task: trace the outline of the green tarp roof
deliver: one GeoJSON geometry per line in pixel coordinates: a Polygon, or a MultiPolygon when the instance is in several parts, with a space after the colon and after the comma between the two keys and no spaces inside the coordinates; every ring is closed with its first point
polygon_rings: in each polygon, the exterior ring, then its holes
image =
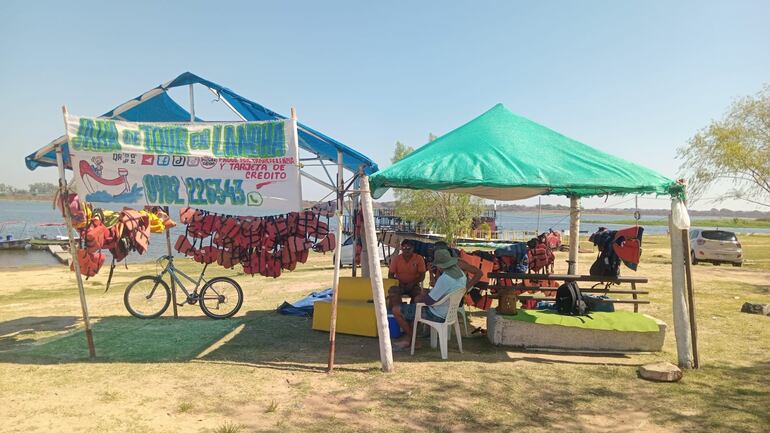
{"type": "Polygon", "coordinates": [[[370,176],[370,183],[374,198],[381,197],[388,188],[426,189],[468,193],[485,198],[501,200],[516,200],[540,195],[589,196],[612,194],[654,194],[677,195],[683,192],[682,186],[652,170],[611,155],[564,136],[552,130],[513,113],[501,104],[499,104],[477,118],[418,149],[400,161],[370,176]]]}

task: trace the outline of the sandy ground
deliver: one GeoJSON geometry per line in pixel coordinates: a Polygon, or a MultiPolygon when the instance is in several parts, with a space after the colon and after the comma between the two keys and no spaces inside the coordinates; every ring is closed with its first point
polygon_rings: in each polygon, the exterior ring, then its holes
{"type": "MultiPolygon", "coordinates": [[[[770,303],[770,270],[698,265],[694,274],[699,297],[720,294],[725,313],[708,301],[699,313],[702,359],[707,368],[689,374],[683,384],[665,385],[638,380],[634,367],[647,361],[676,360],[671,312],[670,275],[666,248],[648,247],[639,273],[649,277],[652,304],[641,310],[670,324],[664,351],[659,354],[612,356],[519,352],[493,347],[481,336],[465,338],[463,355],[450,343],[450,361],[444,361],[427,345],[413,358],[406,352],[395,353],[396,374],[381,374],[376,339],[338,336],[336,373],[325,374],[328,334],[311,331],[309,319],[287,318],[270,313],[280,302],[299,298],[311,291],[331,285],[330,256],[315,255],[304,269],[276,280],[237,276],[245,291],[245,303],[239,315],[246,322],[207,345],[191,359],[178,362],[117,362],[106,360],[55,363],[32,360],[1,361],[3,352],[11,352],[39,337],[56,338],[82,326],[74,276],[63,267],[3,271],[0,286],[0,417],[3,431],[105,432],[404,431],[468,432],[473,431],[698,431],[707,430],[761,431],[770,419],[760,411],[770,403],[770,395],[756,390],[768,388],[769,380],[755,375],[757,364],[770,366],[768,349],[770,323],[757,325],[734,312],[748,297],[770,303]],[[738,374],[761,381],[753,388],[727,393],[710,387],[738,374]],[[747,320],[737,335],[723,336],[728,320],[747,320]],[[722,416],[725,404],[738,410],[722,416]]],[[[87,281],[89,309],[96,323],[106,317],[127,316],[121,300],[124,285],[142,271],[154,271],[154,264],[119,269],[112,288],[104,294],[105,273],[87,281]]],[[[179,315],[189,319],[203,316],[198,307],[184,306],[179,315]]],[[[566,270],[566,253],[559,253],[557,272],[566,270]]],[[[581,254],[582,267],[589,267],[594,254],[581,254]]],[[[476,314],[472,323],[483,327],[483,316],[476,314]]]]}

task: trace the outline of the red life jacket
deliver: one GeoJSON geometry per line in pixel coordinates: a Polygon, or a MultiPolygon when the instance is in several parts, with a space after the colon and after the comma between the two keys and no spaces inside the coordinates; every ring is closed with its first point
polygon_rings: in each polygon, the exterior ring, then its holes
{"type": "Polygon", "coordinates": [[[240,257],[241,250],[237,249],[219,249],[216,258],[216,263],[226,269],[232,268],[239,263],[241,263],[241,255],[240,257]]]}
{"type": "Polygon", "coordinates": [[[185,207],[180,209],[180,222],[183,224],[190,224],[195,218],[198,213],[197,210],[189,207],[185,207]]]}
{"type": "Polygon", "coordinates": [[[110,240],[111,236],[110,230],[104,226],[99,218],[93,218],[87,229],[83,231],[81,237],[85,239],[85,247],[87,251],[93,253],[98,251],[105,247],[105,243],[110,240]]]}
{"type": "Polygon", "coordinates": [[[119,219],[124,226],[124,235],[127,235],[133,247],[139,254],[143,254],[147,249],[149,245],[149,237],[150,233],[149,228],[149,219],[147,215],[142,215],[137,211],[130,209],[124,208],[119,219]]]}
{"type": "Polygon", "coordinates": [[[295,234],[299,236],[304,236],[316,232],[315,228],[319,222],[319,218],[318,214],[312,211],[308,211],[306,210],[299,214],[297,224],[295,231],[295,234]]]}
{"type": "Polygon", "coordinates": [[[195,254],[196,250],[186,235],[180,235],[175,244],[175,249],[179,252],[187,256],[192,256],[195,254]]]}
{"type": "Polygon", "coordinates": [[[535,248],[528,249],[528,262],[530,270],[537,273],[547,273],[550,267],[550,271],[552,271],[554,260],[554,255],[544,242],[537,242],[535,248]]]}
{"type": "Polygon", "coordinates": [[[280,257],[276,258],[273,254],[267,254],[265,258],[265,267],[263,275],[269,277],[278,278],[281,274],[281,262],[280,257]]]}
{"type": "Polygon", "coordinates": [[[336,246],[336,242],[335,235],[329,232],[325,237],[316,243],[313,247],[314,250],[318,252],[323,252],[323,253],[334,250],[336,246]]]}
{"type": "Polygon", "coordinates": [[[494,270],[495,264],[493,261],[482,258],[482,257],[467,253],[463,250],[460,250],[460,259],[465,261],[475,267],[479,268],[482,272],[482,276],[479,281],[483,283],[488,283],[489,279],[488,274],[494,270]]]}
{"type": "Polygon", "coordinates": [[[263,274],[265,270],[266,253],[260,249],[258,249],[251,252],[246,260],[242,262],[244,272],[252,275],[257,274],[263,274]]]}
{"type": "Polygon", "coordinates": [[[216,262],[220,255],[221,250],[211,245],[205,246],[196,251],[193,258],[196,262],[204,264],[210,264],[216,262]]]}
{"type": "MultiPolygon", "coordinates": [[[[77,258],[80,268],[80,273],[87,277],[91,277],[97,274],[104,262],[106,257],[102,252],[89,252],[83,249],[79,249],[77,253],[77,258]]],[[[74,272],[74,261],[69,268],[74,272]]]]}
{"type": "Polygon", "coordinates": [[[242,221],[240,227],[240,232],[234,236],[235,244],[245,249],[261,247],[261,238],[263,234],[262,225],[262,221],[259,217],[255,219],[251,220],[242,221]]]}

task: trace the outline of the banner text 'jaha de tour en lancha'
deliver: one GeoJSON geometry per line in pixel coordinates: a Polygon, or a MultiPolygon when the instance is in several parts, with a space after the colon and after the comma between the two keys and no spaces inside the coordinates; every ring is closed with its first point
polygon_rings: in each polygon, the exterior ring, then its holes
{"type": "Polygon", "coordinates": [[[296,123],[292,120],[226,123],[138,123],[96,118],[68,116],[66,120],[73,168],[79,191],[90,202],[102,202],[225,208],[235,209],[237,213],[291,212],[301,209],[301,188],[297,154],[296,123]]]}

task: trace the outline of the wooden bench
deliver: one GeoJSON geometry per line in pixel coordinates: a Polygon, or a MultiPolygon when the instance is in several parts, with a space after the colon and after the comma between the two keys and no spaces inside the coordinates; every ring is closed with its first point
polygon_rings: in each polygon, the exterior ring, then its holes
{"type": "Polygon", "coordinates": [[[606,277],[585,275],[516,273],[494,272],[488,274],[490,281],[494,280],[495,284],[490,284],[489,288],[495,289],[505,296],[513,296],[513,307],[514,315],[518,299],[554,300],[553,298],[525,295],[521,296],[516,293],[517,290],[546,292],[555,291],[556,287],[532,287],[514,283],[513,285],[501,284],[501,280],[508,279],[513,281],[530,280],[534,281],[581,282],[595,283],[589,288],[580,288],[581,292],[602,295],[628,294],[632,295],[632,299],[611,299],[603,300],[599,302],[634,304],[634,312],[638,312],[639,304],[650,304],[649,300],[638,299],[638,295],[648,295],[648,291],[637,290],[636,284],[643,284],[648,282],[648,278],[635,276],[625,277],[606,277]],[[630,284],[631,290],[611,289],[611,285],[630,284]],[[597,287],[602,285],[605,287],[597,287]]]}

